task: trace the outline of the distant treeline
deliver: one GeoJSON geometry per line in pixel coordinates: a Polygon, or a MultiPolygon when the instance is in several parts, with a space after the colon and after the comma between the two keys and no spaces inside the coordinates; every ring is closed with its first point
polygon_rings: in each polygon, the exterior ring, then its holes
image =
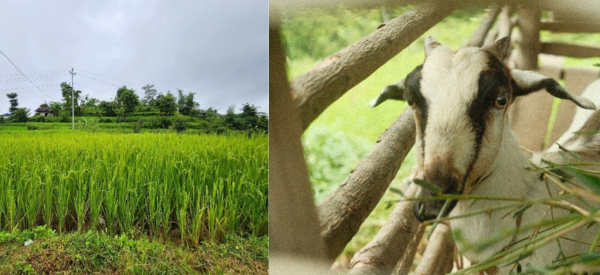
{"type": "Polygon", "coordinates": [[[178,97],[169,92],[167,94],[159,93],[152,87],[155,85],[147,85],[143,87],[145,96],[141,100],[133,90],[123,86],[118,89],[115,100],[109,101],[101,101],[88,95],[81,96],[81,91],[72,91],[70,84],[61,83],[63,99],[59,102],[44,102],[38,109],[18,108],[18,95],[14,93],[7,94],[11,106],[9,110],[10,116],[0,116],[0,123],[17,122],[72,122],[72,102],[74,102],[74,112],[76,117],[97,118],[89,122],[94,124],[111,123],[126,123],[134,128],[135,133],[143,128],[150,129],[171,129],[180,132],[190,128],[201,130],[205,132],[252,131],[257,132],[268,132],[268,115],[257,111],[257,107],[252,104],[246,103],[236,112],[235,106],[230,106],[225,114],[220,114],[214,108],[201,109],[199,104],[194,101],[194,93],[187,93],[178,89],[178,97]]]}

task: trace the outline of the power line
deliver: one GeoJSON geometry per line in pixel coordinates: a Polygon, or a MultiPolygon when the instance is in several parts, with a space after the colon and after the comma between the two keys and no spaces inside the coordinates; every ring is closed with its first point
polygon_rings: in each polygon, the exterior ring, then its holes
{"type": "MultiPolygon", "coordinates": [[[[42,71],[26,73],[26,75],[42,74],[49,73],[53,73],[61,71],[65,71],[68,69],[54,69],[56,70],[52,70],[42,71]]],[[[19,76],[21,75],[19,74],[13,74],[9,75],[4,75],[0,76],[0,78],[12,77],[19,76]]]]}
{"type": "Polygon", "coordinates": [[[97,81],[100,82],[110,85],[120,88],[122,86],[119,86],[115,84],[109,83],[102,80],[100,80],[96,78],[83,74],[80,73],[80,75],[86,77],[97,81]]]}
{"type": "Polygon", "coordinates": [[[77,70],[82,71],[91,74],[106,78],[114,80],[121,82],[129,83],[141,87],[145,85],[143,85],[136,83],[135,83],[128,81],[118,79],[106,76],[99,74],[84,70],[80,69],[77,70]]]}
{"type": "Polygon", "coordinates": [[[91,90],[97,92],[109,95],[111,94],[103,91],[97,90],[93,88],[88,87],[78,83],[78,86],[80,86],[91,90]]]}
{"type": "Polygon", "coordinates": [[[1,51],[0,52],[2,54],[21,74],[41,92],[50,98],[54,100],[54,98],[53,98],[44,92],[35,84],[24,74],[22,72],[5,54],[1,51]]]}
{"type": "MultiPolygon", "coordinates": [[[[27,87],[17,88],[1,89],[0,91],[5,91],[22,90],[37,88],[38,86],[35,87],[27,87]]],[[[61,84],[49,84],[47,85],[43,85],[39,86],[40,87],[44,87],[57,86],[61,84]]],[[[55,98],[49,97],[53,99],[55,98]]]]}
{"type": "MultiPolygon", "coordinates": [[[[44,79],[51,78],[64,75],[68,73],[54,73],[56,74],[46,75],[42,75],[30,78],[33,79],[44,79]]],[[[18,78],[2,80],[1,79],[0,84],[12,83],[25,81],[27,80],[21,77],[22,78],[18,78]]]]}

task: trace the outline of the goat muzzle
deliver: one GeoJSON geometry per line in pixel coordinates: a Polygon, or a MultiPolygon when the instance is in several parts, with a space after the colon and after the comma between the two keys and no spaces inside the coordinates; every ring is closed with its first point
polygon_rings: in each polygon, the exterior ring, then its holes
{"type": "MultiPolygon", "coordinates": [[[[448,207],[444,210],[445,199],[439,198],[441,199],[436,199],[418,200],[414,202],[413,207],[413,214],[415,215],[416,219],[422,222],[435,219],[439,217],[446,217],[452,210],[455,206],[457,202],[456,200],[450,200],[448,207]],[[440,213],[443,211],[445,213],[440,213]]],[[[422,187],[418,194],[416,198],[425,197],[430,198],[434,198],[438,195],[433,195],[431,191],[422,187]]],[[[457,194],[459,193],[455,185],[449,185],[453,187],[441,191],[444,194],[457,194]]]]}

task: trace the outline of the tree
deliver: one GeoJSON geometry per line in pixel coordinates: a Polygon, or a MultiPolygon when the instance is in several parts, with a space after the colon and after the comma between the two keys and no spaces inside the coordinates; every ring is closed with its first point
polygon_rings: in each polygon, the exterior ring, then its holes
{"type": "Polygon", "coordinates": [[[81,92],[82,91],[78,90],[73,91],[73,100],[71,94],[73,89],[72,88],[68,83],[64,82],[60,83],[63,98],[63,102],[62,104],[64,109],[67,110],[71,111],[72,107],[72,103],[74,100],[75,108],[75,114],[77,115],[81,115],[81,110],[79,106],[81,92]]]}
{"type": "Polygon", "coordinates": [[[225,116],[225,122],[228,127],[232,129],[238,130],[242,130],[246,129],[243,118],[242,118],[234,112],[235,108],[235,105],[233,105],[229,107],[225,116]]]}
{"type": "MultiPolygon", "coordinates": [[[[86,102],[86,107],[96,107],[100,101],[96,98],[90,97],[92,98],[89,98],[86,102]]],[[[87,98],[87,95],[86,96],[87,98]]]]}
{"type": "Polygon", "coordinates": [[[123,92],[128,91],[126,90],[130,90],[126,87],[126,85],[121,86],[123,87],[118,88],[117,93],[117,94],[116,98],[119,103],[119,99],[123,92]]]}
{"type": "Polygon", "coordinates": [[[155,105],[163,115],[169,116],[174,114],[177,108],[176,102],[175,101],[175,97],[169,92],[168,91],[167,95],[160,94],[156,99],[155,101],[155,105]]]}
{"type": "Polygon", "coordinates": [[[246,103],[245,103],[241,109],[242,113],[240,115],[243,120],[245,125],[244,129],[258,129],[258,125],[259,119],[257,109],[257,107],[252,104],[246,103]]]}
{"type": "Polygon", "coordinates": [[[98,105],[98,109],[99,107],[102,111],[102,115],[107,116],[112,116],[112,117],[116,116],[116,103],[113,101],[101,101],[98,105]]]}
{"type": "Polygon", "coordinates": [[[257,114],[257,107],[252,104],[246,103],[245,103],[242,108],[243,109],[239,109],[242,111],[242,117],[258,117],[257,114]]]}
{"type": "Polygon", "coordinates": [[[17,93],[10,93],[6,94],[9,99],[10,105],[9,112],[10,114],[14,114],[16,111],[18,107],[17,93]]]}
{"type": "Polygon", "coordinates": [[[147,105],[150,106],[154,104],[157,91],[152,84],[148,84],[144,86],[143,85],[142,90],[144,90],[144,99],[147,105]]]}
{"type": "Polygon", "coordinates": [[[62,109],[62,104],[60,102],[56,102],[52,101],[48,104],[49,106],[51,111],[53,112],[55,116],[59,116],[59,112],[60,113],[62,109]]]}
{"type": "Polygon", "coordinates": [[[183,91],[184,90],[178,90],[179,95],[178,104],[179,109],[179,113],[184,115],[191,116],[195,114],[197,114],[197,109],[200,105],[198,103],[194,102],[194,93],[189,92],[186,96],[183,91]]]}
{"type": "Polygon", "coordinates": [[[123,91],[122,91],[118,99],[118,100],[121,104],[121,112],[123,116],[123,121],[126,121],[126,117],[127,115],[132,113],[135,111],[135,107],[139,105],[139,98],[133,90],[127,89],[123,91]]]}
{"type": "Polygon", "coordinates": [[[11,116],[11,120],[14,122],[27,122],[27,120],[30,114],[30,109],[26,108],[17,108],[13,115],[11,116]]]}

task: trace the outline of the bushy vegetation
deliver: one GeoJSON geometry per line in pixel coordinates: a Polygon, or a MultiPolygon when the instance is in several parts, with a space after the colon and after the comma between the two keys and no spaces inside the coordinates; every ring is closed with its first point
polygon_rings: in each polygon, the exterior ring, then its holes
{"type": "Polygon", "coordinates": [[[62,232],[74,230],[81,231],[96,229],[113,234],[120,234],[138,230],[154,237],[169,238],[174,235],[185,243],[197,245],[204,240],[220,242],[226,234],[261,236],[267,234],[268,140],[265,134],[220,136],[216,135],[201,135],[149,134],[129,135],[100,133],[55,131],[49,133],[35,132],[0,133],[0,138],[3,142],[3,152],[0,156],[0,190],[6,190],[0,193],[0,230],[32,229],[41,224],[62,232]]]}
{"type": "Polygon", "coordinates": [[[255,237],[243,238],[233,235],[226,235],[226,242],[222,244],[204,243],[196,251],[134,237],[129,234],[111,236],[93,231],[58,234],[45,226],[40,226],[33,229],[17,230],[10,232],[0,232],[0,274],[163,274],[267,274],[268,262],[268,237],[255,237]],[[24,248],[24,243],[29,241],[30,245],[24,248]]]}
{"type": "Polygon", "coordinates": [[[221,134],[240,131],[257,132],[268,132],[268,115],[257,112],[257,107],[252,104],[246,103],[237,111],[233,105],[229,107],[226,114],[219,114],[214,108],[201,109],[199,104],[193,100],[195,93],[187,93],[178,89],[178,98],[168,91],[166,94],[158,93],[153,89],[153,85],[144,85],[145,95],[141,100],[135,91],[124,86],[117,89],[115,100],[109,101],[100,101],[87,95],[82,96],[80,91],[73,91],[70,85],[63,82],[61,86],[63,97],[61,102],[42,103],[39,108],[50,108],[49,117],[45,113],[30,116],[31,110],[18,108],[17,93],[6,94],[11,104],[10,110],[12,115],[5,122],[16,123],[29,122],[72,123],[71,110],[72,101],[74,105],[74,112],[77,122],[85,122],[92,117],[97,117],[99,125],[95,130],[115,128],[114,125],[101,125],[105,123],[119,123],[118,128],[124,128],[133,129],[135,133],[141,132],[145,129],[170,129],[177,132],[184,132],[188,129],[193,129],[200,133],[217,133],[221,134]]]}

